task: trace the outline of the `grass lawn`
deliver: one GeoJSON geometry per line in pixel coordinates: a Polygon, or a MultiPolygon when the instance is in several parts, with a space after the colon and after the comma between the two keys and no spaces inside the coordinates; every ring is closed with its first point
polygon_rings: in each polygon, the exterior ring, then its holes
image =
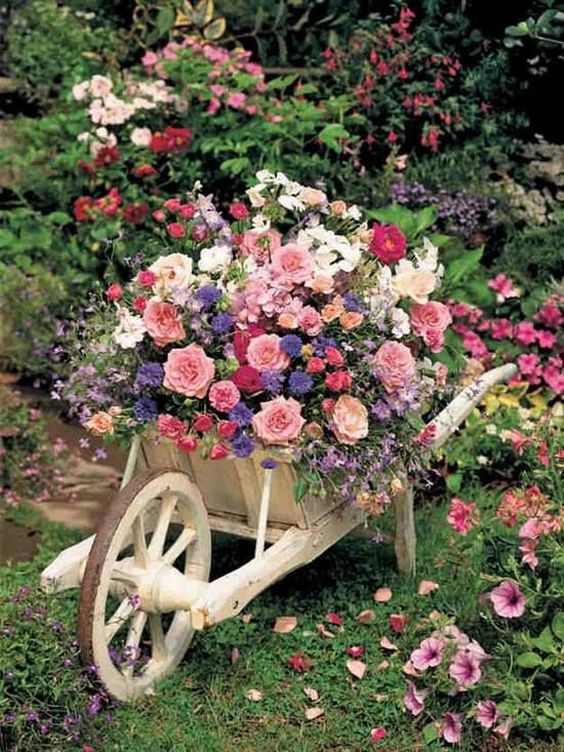
{"type": "MultiPolygon", "coordinates": [[[[432,719],[424,713],[416,719],[404,711],[405,676],[400,672],[419,632],[430,632],[429,614],[434,608],[448,615],[457,615],[457,623],[464,629],[476,615],[478,595],[484,584],[464,575],[464,568],[447,563],[443,556],[448,547],[448,526],[444,524],[445,508],[430,505],[418,511],[419,539],[419,574],[414,581],[404,581],[396,574],[392,546],[355,538],[345,539],[308,567],[292,573],[252,602],[244,613],[253,615],[249,622],[240,616],[196,636],[183,662],[176,672],[143,701],[113,708],[111,723],[98,716],[79,746],[66,745],[65,750],[82,750],[85,743],[98,752],[347,752],[382,749],[400,752],[454,748],[424,736],[423,730],[432,719]],[[361,681],[347,671],[348,646],[364,645],[367,670],[361,681]],[[313,668],[302,675],[287,667],[287,659],[301,649],[313,668]],[[277,616],[296,616],[298,627],[288,634],[276,634],[272,628],[277,616]],[[407,614],[411,619],[404,634],[394,634],[387,623],[391,613],[407,614]],[[417,595],[421,578],[439,582],[439,588],[427,596],[417,595]],[[386,585],[394,593],[388,603],[374,603],[373,592],[386,585]],[[364,609],[373,609],[377,616],[371,624],[359,624],[355,617],[364,609]],[[387,729],[387,737],[377,744],[370,740],[370,730],[379,725],[387,729]],[[318,719],[306,720],[305,709],[317,705],[325,711],[318,719]],[[344,618],[342,628],[330,625],[325,616],[334,611],[344,618]],[[321,636],[315,625],[322,623],[336,634],[332,639],[321,636]],[[399,648],[396,652],[380,647],[380,638],[387,637],[399,648]],[[309,700],[303,690],[309,687],[320,693],[317,704],[309,700]],[[246,697],[251,688],[262,693],[262,700],[253,702],[246,697]],[[232,649],[238,649],[241,658],[232,664],[232,649]]],[[[78,539],[77,532],[38,520],[26,510],[16,510],[10,515],[23,522],[35,522],[41,530],[41,545],[33,561],[0,568],[0,622],[9,608],[4,599],[22,585],[36,585],[41,569],[63,548],[78,539]]],[[[214,577],[243,564],[252,554],[252,544],[246,541],[220,536],[214,540],[214,577]]],[[[71,629],[76,615],[77,594],[69,592],[58,595],[48,605],[49,612],[71,629]]],[[[461,749],[476,751],[531,749],[556,751],[556,746],[535,746],[497,741],[485,745],[482,735],[472,739],[470,730],[461,749]]],[[[49,656],[41,655],[37,645],[38,668],[49,656]]],[[[15,746],[17,752],[31,752],[28,746],[15,746]]],[[[55,749],[36,744],[33,749],[55,749]]]]}

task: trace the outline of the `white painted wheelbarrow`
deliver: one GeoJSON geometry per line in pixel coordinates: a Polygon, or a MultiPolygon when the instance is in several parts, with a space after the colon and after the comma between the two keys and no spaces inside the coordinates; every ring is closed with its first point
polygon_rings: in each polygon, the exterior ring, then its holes
{"type": "MultiPolygon", "coordinates": [[[[42,586],[52,591],[80,587],[79,638],[84,662],[96,665],[99,678],[109,693],[120,700],[129,700],[147,693],[158,680],[171,673],[183,657],[196,630],[203,629],[239,613],[258,594],[291,571],[313,560],[344,536],[365,523],[365,512],[340,502],[310,497],[297,504],[293,498],[294,476],[292,465],[282,463],[275,470],[263,469],[256,455],[246,460],[203,461],[196,456],[180,454],[173,444],[142,442],[137,436],[132,443],[120,492],[111,503],[96,535],[62,552],[42,573],[42,586]],[[255,557],[243,566],[209,583],[212,529],[256,539],[255,557]],[[265,542],[273,544],[265,551],[265,542]]],[[[432,422],[437,427],[433,448],[438,448],[463,421],[491,387],[513,376],[516,366],[508,365],[489,371],[462,392],[432,422]]],[[[412,490],[406,481],[404,492],[394,499],[396,514],[395,546],[399,569],[408,575],[415,572],[415,533],[412,490]]]]}

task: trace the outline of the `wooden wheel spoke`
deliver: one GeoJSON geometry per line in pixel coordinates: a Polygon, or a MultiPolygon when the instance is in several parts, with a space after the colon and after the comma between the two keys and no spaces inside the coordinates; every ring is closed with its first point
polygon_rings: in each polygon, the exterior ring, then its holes
{"type": "Polygon", "coordinates": [[[166,550],[162,556],[162,560],[165,564],[172,565],[174,562],[187,547],[196,540],[196,531],[190,528],[184,528],[173,543],[168,550],[166,550]]]}
{"type": "Polygon", "coordinates": [[[137,516],[132,525],[134,554],[135,562],[139,567],[146,567],[149,561],[149,557],[145,535],[145,525],[142,513],[137,516]]]}
{"type": "Polygon", "coordinates": [[[149,626],[151,635],[152,655],[152,659],[159,661],[165,660],[167,653],[164,633],[160,614],[149,614],[149,626]]]}
{"type": "Polygon", "coordinates": [[[133,607],[128,598],[124,599],[105,625],[106,639],[107,644],[109,645],[111,641],[120,628],[130,617],[133,611],[133,607]]]}
{"type": "Polygon", "coordinates": [[[157,520],[151,540],[148,549],[150,556],[154,558],[159,557],[162,553],[164,544],[166,539],[166,535],[177,503],[177,495],[172,493],[166,493],[163,497],[160,507],[157,520]]]}
{"type": "Polygon", "coordinates": [[[128,654],[128,664],[123,667],[122,672],[125,676],[132,676],[135,665],[138,658],[137,651],[147,619],[148,613],[141,611],[135,613],[128,631],[127,640],[123,650],[128,654]]]}

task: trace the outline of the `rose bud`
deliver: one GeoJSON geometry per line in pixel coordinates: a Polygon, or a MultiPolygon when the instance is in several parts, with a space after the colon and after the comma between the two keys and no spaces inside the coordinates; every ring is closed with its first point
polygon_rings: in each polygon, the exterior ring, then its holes
{"type": "Polygon", "coordinates": [[[325,380],[326,387],[334,392],[345,391],[350,388],[352,382],[352,378],[348,372],[344,371],[337,371],[326,375],[325,380]]]}
{"type": "Polygon", "coordinates": [[[185,436],[177,441],[176,445],[179,450],[186,453],[190,453],[196,449],[198,444],[197,440],[191,436],[185,436]]]}
{"type": "Polygon", "coordinates": [[[237,430],[238,426],[236,422],[232,421],[221,421],[218,425],[218,434],[220,438],[225,439],[229,439],[234,435],[237,430]]]}
{"type": "Polygon", "coordinates": [[[163,206],[167,210],[171,212],[177,212],[181,205],[181,201],[177,198],[172,198],[165,201],[163,206]]]}
{"type": "Polygon", "coordinates": [[[120,300],[123,296],[123,289],[119,283],[112,283],[107,289],[105,293],[108,300],[112,301],[116,301],[120,300]]]}
{"type": "Polygon", "coordinates": [[[133,305],[134,310],[140,313],[142,313],[145,309],[147,305],[147,301],[144,297],[140,296],[136,298],[135,298],[132,305],[133,305]]]}
{"type": "Polygon", "coordinates": [[[153,210],[152,215],[153,219],[158,222],[164,222],[166,218],[165,212],[161,210],[153,210]]]}
{"type": "Polygon", "coordinates": [[[306,371],[311,374],[320,373],[325,369],[325,365],[323,361],[320,357],[314,356],[311,357],[306,366],[306,371]]]}
{"type": "Polygon", "coordinates": [[[180,238],[184,237],[186,232],[185,227],[181,224],[175,222],[167,225],[167,230],[170,236],[174,238],[180,238]]]}
{"type": "Polygon", "coordinates": [[[197,417],[193,423],[193,428],[197,431],[203,433],[207,432],[213,428],[213,419],[210,415],[202,414],[197,417]]]}
{"type": "Polygon", "coordinates": [[[304,431],[308,437],[314,439],[318,439],[322,437],[323,433],[323,429],[318,423],[314,422],[309,422],[304,427],[304,431]]]}
{"type": "Polygon", "coordinates": [[[157,278],[153,271],[147,270],[140,270],[137,276],[137,281],[143,286],[147,287],[151,287],[155,282],[157,278]]]}
{"type": "Polygon", "coordinates": [[[196,206],[193,204],[183,204],[179,206],[178,212],[181,218],[186,219],[192,219],[196,212],[196,206]]]}
{"type": "Polygon", "coordinates": [[[344,365],[344,357],[337,348],[331,347],[326,347],[325,350],[325,355],[328,363],[333,366],[339,368],[344,365]]]}
{"type": "Polygon", "coordinates": [[[332,412],[335,406],[335,400],[334,400],[330,398],[327,398],[323,399],[321,404],[323,411],[328,413],[332,412]]]}
{"type": "Polygon", "coordinates": [[[212,446],[208,455],[211,460],[216,460],[223,459],[229,456],[230,452],[229,448],[224,445],[219,443],[212,446]]]}

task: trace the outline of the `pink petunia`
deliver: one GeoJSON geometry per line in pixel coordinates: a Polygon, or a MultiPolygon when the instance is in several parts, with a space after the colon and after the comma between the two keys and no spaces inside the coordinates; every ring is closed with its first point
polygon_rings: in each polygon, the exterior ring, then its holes
{"type": "Polygon", "coordinates": [[[509,736],[510,730],[513,724],[513,721],[510,717],[494,728],[493,733],[507,740],[509,736]]]}
{"type": "Polygon", "coordinates": [[[451,744],[455,744],[461,742],[462,723],[460,714],[451,712],[443,713],[441,728],[441,734],[445,741],[451,744]]]}
{"type": "Polygon", "coordinates": [[[449,668],[449,674],[453,680],[455,680],[460,687],[468,687],[478,682],[481,677],[480,661],[474,653],[465,651],[458,651],[454,656],[453,660],[449,668]]]}
{"type": "Polygon", "coordinates": [[[529,346],[537,340],[537,332],[534,326],[531,322],[521,322],[514,327],[514,337],[517,342],[525,346],[529,346]]]}
{"type": "Polygon", "coordinates": [[[418,690],[412,681],[408,680],[407,682],[408,688],[406,695],[404,697],[404,707],[414,716],[420,715],[424,708],[424,700],[428,694],[428,690],[418,690]]]}
{"type": "Polygon", "coordinates": [[[454,530],[462,535],[466,535],[477,523],[477,511],[476,504],[472,502],[465,503],[462,499],[455,497],[451,500],[450,509],[446,519],[454,530]]]}
{"type": "Polygon", "coordinates": [[[515,582],[508,580],[502,582],[490,592],[490,598],[494,610],[497,615],[506,618],[515,618],[519,617],[524,613],[526,602],[525,597],[515,582]]]}
{"type": "Polygon", "coordinates": [[[545,330],[537,331],[537,342],[540,347],[544,349],[549,349],[553,348],[557,341],[556,335],[549,331],[545,330]]]}
{"type": "Polygon", "coordinates": [[[513,333],[513,327],[511,323],[508,319],[499,319],[491,322],[491,329],[490,334],[493,339],[498,340],[511,338],[513,333]]]}
{"type": "Polygon", "coordinates": [[[486,700],[478,703],[476,717],[477,722],[484,728],[489,729],[500,719],[500,713],[495,702],[491,700],[486,700]]]}
{"type": "Polygon", "coordinates": [[[412,652],[410,658],[411,662],[416,669],[421,670],[437,666],[441,663],[443,655],[444,645],[442,641],[435,638],[429,638],[422,641],[419,647],[412,652]]]}

